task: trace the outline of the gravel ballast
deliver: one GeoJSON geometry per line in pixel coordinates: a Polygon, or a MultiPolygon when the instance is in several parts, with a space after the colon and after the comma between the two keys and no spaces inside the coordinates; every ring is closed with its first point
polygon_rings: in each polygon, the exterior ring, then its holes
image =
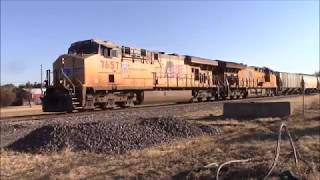
{"type": "Polygon", "coordinates": [[[199,136],[205,134],[213,135],[219,133],[219,128],[207,125],[192,123],[171,117],[163,117],[157,118],[141,119],[137,121],[103,121],[83,123],[73,124],[58,124],[46,125],[36,129],[24,137],[7,146],[8,149],[16,151],[29,152],[37,152],[58,151],[66,148],[70,148],[75,151],[86,151],[98,153],[106,153],[119,154],[127,152],[128,150],[139,149],[162,143],[166,143],[178,138],[186,138],[199,136]]]}

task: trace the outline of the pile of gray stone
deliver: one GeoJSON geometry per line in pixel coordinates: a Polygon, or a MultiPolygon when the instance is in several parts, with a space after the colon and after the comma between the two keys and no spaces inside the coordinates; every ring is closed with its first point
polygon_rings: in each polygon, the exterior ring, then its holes
{"type": "Polygon", "coordinates": [[[219,128],[208,125],[199,124],[177,119],[172,117],[160,117],[162,118],[141,119],[133,121],[103,121],[83,123],[73,124],[60,124],[46,125],[36,129],[24,137],[6,147],[11,150],[36,153],[37,152],[58,151],[66,148],[70,148],[75,151],[86,151],[98,153],[104,153],[121,154],[133,149],[140,149],[157,144],[166,143],[178,138],[186,138],[199,136],[205,134],[214,135],[219,133],[219,128]]]}

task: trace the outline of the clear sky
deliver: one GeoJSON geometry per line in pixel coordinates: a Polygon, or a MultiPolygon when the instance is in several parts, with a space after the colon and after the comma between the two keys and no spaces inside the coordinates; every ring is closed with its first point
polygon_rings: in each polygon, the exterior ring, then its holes
{"type": "Polygon", "coordinates": [[[119,44],[181,54],[185,54],[209,58],[241,62],[249,65],[266,66],[279,71],[313,73],[319,69],[319,1],[284,1],[280,2],[272,1],[177,1],[154,1],[150,2],[144,1],[80,1],[72,0],[67,2],[61,1],[1,1],[1,83],[20,83],[40,81],[40,64],[43,64],[44,69],[52,68],[53,61],[60,55],[67,52],[69,45],[75,41],[95,38],[109,40],[119,44]]]}

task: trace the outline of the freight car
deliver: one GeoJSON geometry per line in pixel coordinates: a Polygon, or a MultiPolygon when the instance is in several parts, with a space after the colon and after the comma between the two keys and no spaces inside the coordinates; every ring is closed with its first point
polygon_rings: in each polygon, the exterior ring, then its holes
{"type": "Polygon", "coordinates": [[[280,72],[279,74],[280,82],[282,82],[278,84],[279,89],[279,93],[284,94],[282,95],[293,94],[301,94],[304,92],[307,94],[318,92],[320,88],[320,81],[319,83],[320,77],[319,77],[312,75],[303,74],[293,73],[280,72]]]}
{"type": "Polygon", "coordinates": [[[92,40],[79,41],[71,44],[67,54],[64,54],[57,58],[53,65],[53,85],[50,84],[50,71],[47,72],[47,89],[42,100],[43,106],[43,111],[72,111],[76,109],[93,109],[97,107],[103,108],[128,107],[145,102],[145,95],[151,92],[165,93],[176,92],[190,92],[190,101],[206,101],[218,99],[235,98],[245,98],[249,96],[270,96],[278,94],[279,84],[280,80],[279,73],[273,71],[268,68],[251,67],[240,63],[229,62],[221,60],[212,60],[193,56],[173,54],[167,54],[162,52],[124,46],[120,46],[110,41],[97,40],[91,39],[92,40]]]}
{"type": "Polygon", "coordinates": [[[314,76],[305,74],[302,74],[303,81],[304,85],[305,93],[308,94],[313,93],[318,91],[319,82],[318,79],[319,77],[314,76]]]}
{"type": "Polygon", "coordinates": [[[279,91],[281,91],[281,93],[285,95],[290,94],[301,94],[303,90],[302,83],[303,76],[301,74],[291,73],[284,72],[280,72],[279,74],[282,84],[281,82],[281,86],[279,83],[279,91]]]}

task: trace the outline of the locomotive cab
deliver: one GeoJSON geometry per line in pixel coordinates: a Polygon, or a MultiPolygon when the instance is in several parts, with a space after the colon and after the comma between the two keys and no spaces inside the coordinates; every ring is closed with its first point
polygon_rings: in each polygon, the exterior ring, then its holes
{"type": "Polygon", "coordinates": [[[119,47],[108,41],[95,40],[91,39],[72,43],[68,50],[68,53],[60,56],[53,62],[53,85],[47,86],[48,90],[42,100],[43,104],[43,111],[48,112],[52,112],[71,111],[75,109],[81,109],[82,107],[93,108],[96,102],[90,95],[95,91],[92,87],[104,89],[103,93],[115,84],[115,75],[111,72],[102,72],[101,65],[105,67],[112,61],[121,61],[118,57],[119,51],[119,47]],[[101,80],[101,78],[105,78],[108,77],[108,79],[101,80]]]}
{"type": "Polygon", "coordinates": [[[65,111],[69,112],[75,109],[75,106],[81,104],[81,96],[82,92],[77,91],[85,84],[84,69],[84,63],[85,59],[91,56],[99,53],[99,44],[90,40],[77,42],[72,44],[68,50],[68,54],[64,54],[60,56],[54,61],[53,66],[53,84],[51,85],[49,84],[50,80],[46,79],[48,86],[45,95],[42,100],[43,107],[43,111],[48,112],[61,112],[65,111]],[[77,99],[77,102],[72,101],[77,99]]]}

